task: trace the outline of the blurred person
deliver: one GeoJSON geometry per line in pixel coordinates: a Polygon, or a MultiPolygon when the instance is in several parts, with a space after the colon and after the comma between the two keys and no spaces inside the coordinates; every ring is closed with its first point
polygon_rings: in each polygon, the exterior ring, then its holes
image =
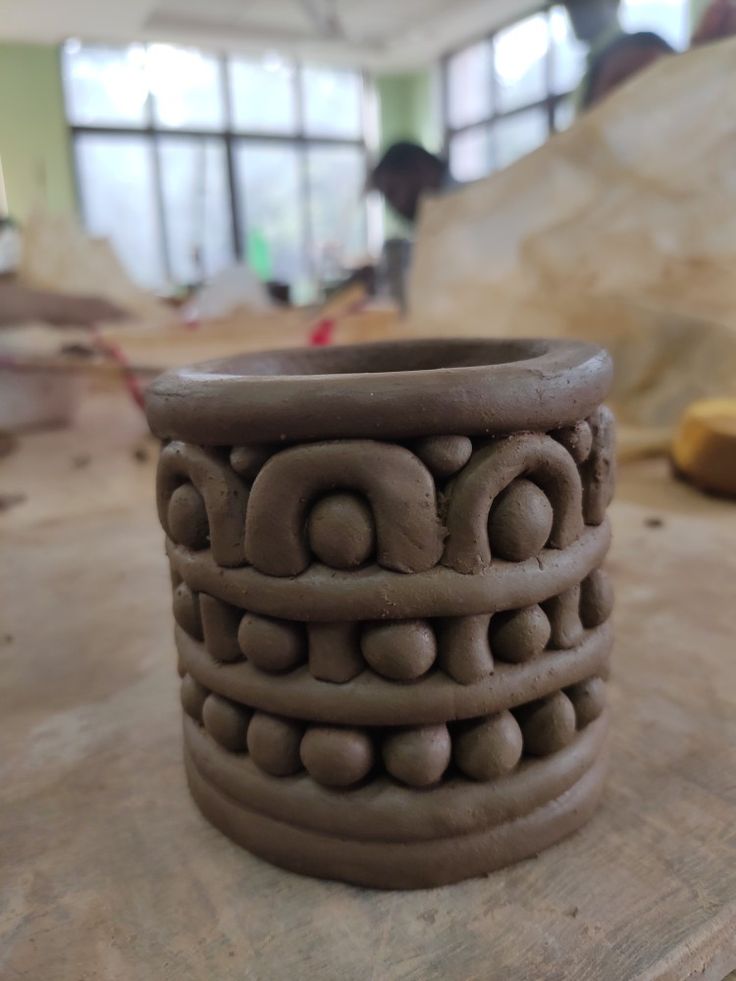
{"type": "MultiPolygon", "coordinates": [[[[582,110],[594,105],[628,79],[664,55],[675,53],[675,49],[663,38],[654,32],[644,31],[630,34],[622,31],[618,16],[619,0],[563,0],[576,36],[589,45],[588,66],[578,91],[577,101],[582,110]]],[[[711,0],[692,36],[691,45],[701,44],[736,34],[736,0],[711,0]]]]}
{"type": "Polygon", "coordinates": [[[736,0],[712,0],[702,16],[699,24],[693,33],[691,40],[693,46],[731,36],[736,34],[736,0]]]}
{"type": "Polygon", "coordinates": [[[401,141],[389,146],[370,175],[368,188],[378,190],[397,214],[411,223],[416,221],[420,200],[427,193],[439,193],[456,185],[450,175],[448,163],[415,142],[401,141]]]}
{"type": "Polygon", "coordinates": [[[581,109],[586,109],[596,104],[625,81],[663,56],[675,53],[674,49],[660,36],[653,32],[640,32],[632,34],[621,34],[596,53],[590,61],[586,74],[582,82],[579,99],[581,109]]]}
{"type": "Polygon", "coordinates": [[[619,0],[564,0],[563,4],[566,9],[574,32],[577,38],[589,46],[592,54],[596,48],[600,48],[609,43],[622,33],[618,15],[619,0]]]}

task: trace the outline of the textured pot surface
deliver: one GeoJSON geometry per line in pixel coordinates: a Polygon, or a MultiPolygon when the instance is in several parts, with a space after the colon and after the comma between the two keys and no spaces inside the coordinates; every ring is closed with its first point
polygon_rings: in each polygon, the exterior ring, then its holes
{"type": "Polygon", "coordinates": [[[538,852],[586,822],[599,799],[605,765],[607,672],[611,643],[611,586],[601,566],[610,542],[605,512],[613,491],[614,439],[612,415],[601,404],[611,382],[610,358],[596,346],[577,342],[452,340],[272,352],[163,374],[146,395],[149,423],[164,442],[158,470],[157,500],[171,567],[184,718],[185,759],[191,792],[208,819],[251,851],[295,871],[379,887],[424,887],[478,875],[538,852]]]}

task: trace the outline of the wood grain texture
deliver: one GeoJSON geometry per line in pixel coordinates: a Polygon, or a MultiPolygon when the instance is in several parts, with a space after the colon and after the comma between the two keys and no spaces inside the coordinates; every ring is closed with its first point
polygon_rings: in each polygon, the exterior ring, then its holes
{"type": "Polygon", "coordinates": [[[736,578],[736,509],[672,482],[664,462],[633,463],[623,470],[613,515],[614,545],[609,564],[617,589],[617,641],[614,654],[611,770],[602,806],[588,827],[536,859],[461,885],[415,893],[383,893],[306,879],[276,869],[240,850],[203,820],[185,790],[168,578],[154,506],[154,447],[147,462],[137,462],[131,453],[143,440],[143,424],[126,402],[91,399],[76,431],[27,437],[0,465],[0,492],[27,494],[27,500],[0,514],[1,568],[0,689],[3,693],[0,798],[0,977],[50,981],[197,979],[276,981],[293,978],[482,981],[670,979],[720,979],[736,967],[736,689],[734,582],[736,578]]]}

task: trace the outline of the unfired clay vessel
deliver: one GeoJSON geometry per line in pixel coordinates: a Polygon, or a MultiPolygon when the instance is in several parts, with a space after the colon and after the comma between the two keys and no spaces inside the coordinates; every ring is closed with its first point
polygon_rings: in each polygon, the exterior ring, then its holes
{"type": "Polygon", "coordinates": [[[275,863],[303,873],[377,887],[425,887],[479,875],[538,852],[587,821],[601,793],[606,733],[605,685],[611,642],[611,587],[601,566],[610,542],[605,512],[613,489],[613,425],[602,404],[612,376],[609,356],[593,345],[564,341],[473,341],[467,340],[279,351],[183,369],[159,377],[147,395],[150,427],[164,442],[158,470],[158,507],[171,566],[184,722],[185,763],[192,795],[206,817],[235,841],[275,863]]]}

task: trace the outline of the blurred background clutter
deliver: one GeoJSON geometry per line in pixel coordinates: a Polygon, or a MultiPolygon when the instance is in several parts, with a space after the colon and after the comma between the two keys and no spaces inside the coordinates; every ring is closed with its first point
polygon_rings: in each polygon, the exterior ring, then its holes
{"type": "Polygon", "coordinates": [[[516,0],[359,4],[349,0],[288,0],[256,5],[224,0],[150,0],[134,4],[9,0],[0,25],[0,352],[5,395],[0,398],[0,427],[44,421],[36,389],[29,406],[23,396],[34,371],[50,388],[79,387],[79,378],[123,379],[139,401],[147,379],[161,368],[247,348],[382,339],[421,333],[576,334],[607,342],[619,365],[620,415],[637,430],[634,446],[666,446],[681,411],[697,395],[735,395],[726,366],[733,363],[731,275],[736,227],[731,219],[735,48],[726,39],[736,31],[736,0],[576,0],[542,5],[516,0]],[[683,353],[698,351],[699,372],[683,353]]]}

